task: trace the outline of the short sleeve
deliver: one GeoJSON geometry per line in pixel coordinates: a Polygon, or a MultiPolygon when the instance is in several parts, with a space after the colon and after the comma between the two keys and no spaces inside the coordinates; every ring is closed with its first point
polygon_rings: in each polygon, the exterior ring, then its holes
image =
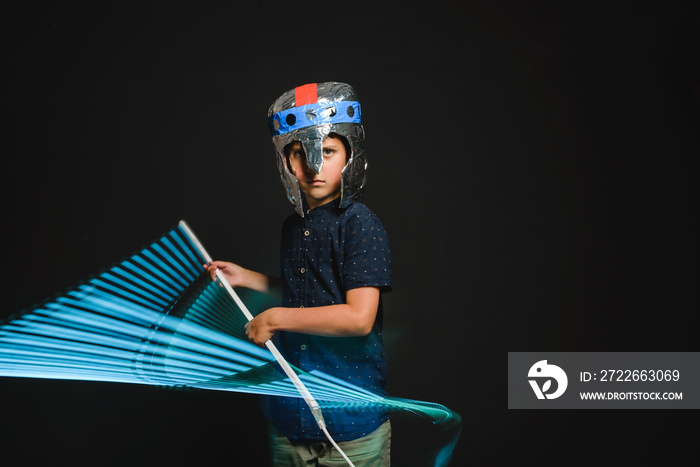
{"type": "Polygon", "coordinates": [[[377,287],[384,292],[390,291],[392,286],[391,279],[391,253],[387,234],[378,217],[366,209],[350,213],[344,228],[344,259],[343,270],[344,290],[349,290],[361,287],[377,287]]]}

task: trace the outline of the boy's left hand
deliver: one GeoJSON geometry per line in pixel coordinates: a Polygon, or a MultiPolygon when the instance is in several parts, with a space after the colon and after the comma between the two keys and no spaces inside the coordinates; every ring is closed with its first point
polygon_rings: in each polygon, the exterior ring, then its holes
{"type": "Polygon", "coordinates": [[[267,341],[271,339],[276,332],[272,324],[272,318],[277,308],[271,308],[259,314],[250,321],[245,324],[245,331],[248,338],[257,345],[263,347],[267,341]]]}

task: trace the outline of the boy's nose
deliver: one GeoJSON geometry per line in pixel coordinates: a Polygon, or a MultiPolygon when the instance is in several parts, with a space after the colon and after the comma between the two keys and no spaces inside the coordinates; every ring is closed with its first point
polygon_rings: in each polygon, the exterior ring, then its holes
{"type": "Polygon", "coordinates": [[[313,174],[318,173],[320,172],[316,172],[309,166],[308,162],[305,161],[304,168],[304,172],[308,175],[313,176],[313,174]]]}
{"type": "Polygon", "coordinates": [[[323,165],[323,140],[311,140],[303,142],[302,143],[307,156],[307,166],[315,173],[319,174],[323,165]]]}

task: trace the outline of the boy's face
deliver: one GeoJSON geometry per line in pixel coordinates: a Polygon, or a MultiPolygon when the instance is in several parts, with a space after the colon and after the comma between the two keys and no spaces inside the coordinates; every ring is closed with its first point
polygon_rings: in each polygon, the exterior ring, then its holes
{"type": "Polygon", "coordinates": [[[304,194],[308,206],[312,209],[340,197],[342,185],[342,171],[347,161],[347,153],[343,143],[339,138],[327,137],[323,143],[323,163],[320,173],[316,174],[308,165],[306,155],[300,142],[296,141],[290,144],[287,158],[290,171],[298,179],[300,188],[304,194]]]}

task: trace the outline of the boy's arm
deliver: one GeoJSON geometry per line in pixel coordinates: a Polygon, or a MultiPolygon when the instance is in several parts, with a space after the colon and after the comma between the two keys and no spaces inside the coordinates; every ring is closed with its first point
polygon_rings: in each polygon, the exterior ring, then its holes
{"type": "Polygon", "coordinates": [[[271,308],[256,316],[253,320],[246,324],[246,335],[258,345],[262,345],[278,331],[288,331],[325,336],[362,336],[370,333],[375,321],[379,303],[380,291],[378,287],[361,287],[347,291],[345,304],[340,304],[308,308],[285,308],[279,307],[271,308]]]}
{"type": "Polygon", "coordinates": [[[280,278],[260,273],[246,269],[234,263],[219,261],[212,261],[203,265],[204,269],[208,271],[213,279],[215,279],[217,270],[221,271],[229,284],[233,287],[243,287],[258,291],[281,299],[282,293],[282,282],[280,278]]]}

